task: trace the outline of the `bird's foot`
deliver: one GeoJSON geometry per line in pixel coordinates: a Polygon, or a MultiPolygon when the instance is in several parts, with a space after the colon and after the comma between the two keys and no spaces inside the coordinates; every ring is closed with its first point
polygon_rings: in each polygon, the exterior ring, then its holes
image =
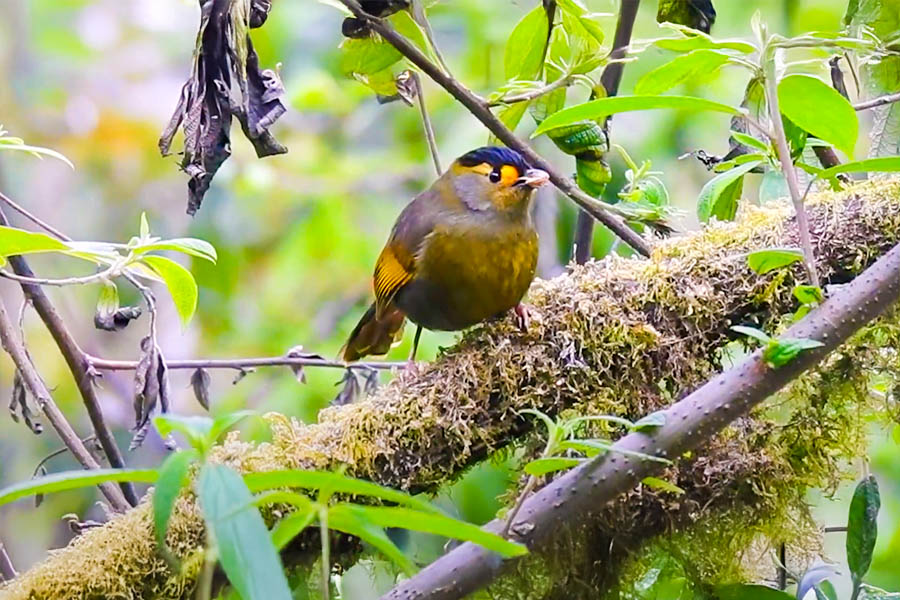
{"type": "Polygon", "coordinates": [[[517,327],[522,333],[526,333],[531,320],[530,309],[527,304],[519,303],[513,309],[514,317],[514,321],[517,327]]]}

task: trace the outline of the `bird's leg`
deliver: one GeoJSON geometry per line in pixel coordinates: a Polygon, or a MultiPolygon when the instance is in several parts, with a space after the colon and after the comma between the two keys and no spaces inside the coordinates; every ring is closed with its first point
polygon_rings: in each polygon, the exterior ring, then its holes
{"type": "Polygon", "coordinates": [[[527,332],[530,319],[529,309],[527,305],[519,302],[513,309],[515,323],[519,330],[523,333],[527,332]]]}
{"type": "Polygon", "coordinates": [[[422,330],[422,326],[417,324],[412,349],[408,361],[410,365],[414,365],[417,349],[421,334],[422,330]]]}

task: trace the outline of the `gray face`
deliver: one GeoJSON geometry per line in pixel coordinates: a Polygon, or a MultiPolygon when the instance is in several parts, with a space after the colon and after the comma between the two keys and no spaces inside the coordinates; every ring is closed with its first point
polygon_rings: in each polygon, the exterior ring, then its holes
{"type": "Polygon", "coordinates": [[[492,208],[491,196],[497,192],[497,184],[491,182],[487,176],[473,172],[461,173],[453,179],[453,183],[456,194],[469,209],[475,211],[486,211],[492,208]]]}

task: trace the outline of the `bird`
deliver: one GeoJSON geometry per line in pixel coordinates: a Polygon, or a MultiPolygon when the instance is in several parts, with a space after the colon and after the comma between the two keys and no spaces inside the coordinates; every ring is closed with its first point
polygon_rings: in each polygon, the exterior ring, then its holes
{"type": "Polygon", "coordinates": [[[369,355],[384,355],[401,337],[406,319],[417,325],[410,362],[414,361],[422,327],[431,330],[458,331],[514,310],[522,322],[526,314],[520,304],[534,277],[538,254],[538,237],[530,212],[534,191],[549,180],[548,173],[529,164],[519,152],[506,147],[484,146],[463,154],[426,190],[414,198],[401,212],[375,265],[373,280],[375,300],[356,325],[342,349],[343,361],[352,362],[369,355]]]}

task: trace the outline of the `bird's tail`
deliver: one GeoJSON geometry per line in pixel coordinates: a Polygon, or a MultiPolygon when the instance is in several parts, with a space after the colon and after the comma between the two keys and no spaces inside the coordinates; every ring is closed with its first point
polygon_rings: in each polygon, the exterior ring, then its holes
{"type": "Polygon", "coordinates": [[[373,303],[362,317],[351,333],[342,350],[343,360],[349,362],[358,360],[368,355],[382,355],[387,353],[393,345],[401,340],[405,321],[405,314],[393,304],[386,307],[381,318],[376,318],[376,305],[373,303]]]}

